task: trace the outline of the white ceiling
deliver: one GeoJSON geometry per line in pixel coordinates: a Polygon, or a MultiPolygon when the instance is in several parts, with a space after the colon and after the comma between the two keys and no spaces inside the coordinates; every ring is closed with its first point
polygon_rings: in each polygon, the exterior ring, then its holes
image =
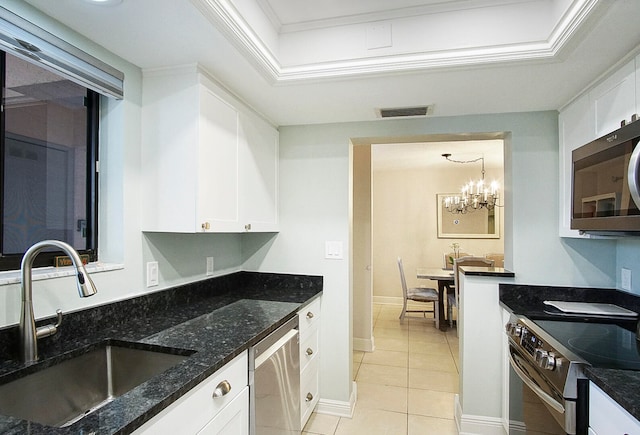
{"type": "Polygon", "coordinates": [[[481,162],[471,162],[476,159],[483,158],[486,169],[496,169],[502,172],[504,163],[503,158],[503,148],[504,144],[502,139],[493,139],[489,140],[474,140],[402,143],[380,144],[372,145],[371,159],[372,169],[376,171],[413,169],[417,168],[426,169],[449,169],[456,170],[463,169],[477,176],[481,173],[481,162]],[[448,161],[442,156],[450,153],[450,159],[456,161],[448,161]],[[457,162],[468,162],[463,164],[457,162]]]}
{"type": "Polygon", "coordinates": [[[640,0],[327,0],[321,3],[298,0],[126,0],[112,7],[92,5],[84,0],[25,0],[32,5],[142,69],[198,62],[235,93],[278,125],[376,120],[376,108],[433,105],[433,117],[558,109],[615,63],[637,52],[640,42],[640,0]],[[564,23],[579,5],[585,13],[564,23]],[[229,25],[221,25],[221,17],[230,18],[229,25]]]}

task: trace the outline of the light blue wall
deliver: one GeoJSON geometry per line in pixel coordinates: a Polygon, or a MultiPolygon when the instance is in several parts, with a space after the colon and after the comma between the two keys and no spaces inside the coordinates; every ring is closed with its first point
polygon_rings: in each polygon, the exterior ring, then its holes
{"type": "Polygon", "coordinates": [[[621,269],[626,268],[631,270],[632,276],[631,284],[632,284],[631,292],[640,295],[640,238],[636,237],[629,237],[627,238],[619,239],[617,243],[617,263],[616,270],[617,288],[622,289],[621,274],[621,269]]]}
{"type": "Polygon", "coordinates": [[[615,240],[563,240],[558,237],[558,135],[557,111],[469,116],[319,125],[280,127],[280,201],[281,232],[269,242],[269,249],[252,249],[250,257],[246,255],[245,267],[252,270],[279,271],[320,274],[325,278],[323,303],[322,348],[331,350],[332,358],[322,358],[322,398],[340,401],[349,401],[350,387],[351,328],[350,317],[352,298],[349,289],[349,154],[350,140],[355,138],[406,137],[433,134],[450,134],[506,132],[505,149],[505,250],[508,268],[515,271],[519,283],[560,285],[611,286],[615,285],[615,240]],[[324,260],[324,242],[337,240],[344,243],[345,260],[324,260]]]}

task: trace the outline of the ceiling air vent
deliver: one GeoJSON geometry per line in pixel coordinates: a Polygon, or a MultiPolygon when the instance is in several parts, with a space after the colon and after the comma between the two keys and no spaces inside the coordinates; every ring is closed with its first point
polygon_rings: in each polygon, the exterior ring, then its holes
{"type": "Polygon", "coordinates": [[[378,109],[377,111],[379,118],[389,118],[412,117],[424,117],[432,113],[432,106],[417,106],[415,107],[391,108],[378,109]]]}

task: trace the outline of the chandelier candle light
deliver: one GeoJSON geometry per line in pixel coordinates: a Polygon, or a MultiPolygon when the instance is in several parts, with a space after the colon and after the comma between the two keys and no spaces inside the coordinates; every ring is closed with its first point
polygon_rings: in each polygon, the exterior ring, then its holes
{"type": "Polygon", "coordinates": [[[471,163],[481,161],[482,167],[481,171],[482,175],[482,179],[476,182],[471,181],[462,188],[460,195],[444,197],[444,206],[447,211],[451,213],[465,213],[474,211],[478,209],[485,208],[488,210],[492,210],[497,206],[499,186],[495,180],[489,186],[485,185],[484,176],[485,176],[484,157],[480,157],[476,159],[463,161],[451,159],[451,154],[441,154],[446,160],[457,163],[471,163]]]}

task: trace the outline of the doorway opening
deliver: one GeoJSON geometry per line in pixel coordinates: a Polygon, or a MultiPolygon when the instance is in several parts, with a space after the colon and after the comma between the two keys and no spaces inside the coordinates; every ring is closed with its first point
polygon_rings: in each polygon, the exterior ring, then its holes
{"type": "Polygon", "coordinates": [[[456,194],[470,179],[481,178],[481,163],[457,164],[446,160],[441,154],[448,153],[457,159],[465,161],[483,157],[485,161],[485,180],[496,180],[500,185],[500,206],[504,205],[504,133],[493,133],[478,135],[432,135],[416,138],[384,138],[352,140],[352,229],[353,349],[368,352],[375,350],[373,323],[373,303],[402,304],[402,294],[396,260],[399,255],[403,258],[405,272],[410,286],[421,284],[436,288],[435,282],[417,282],[415,271],[418,267],[444,267],[443,254],[450,252],[454,243],[464,252],[476,255],[492,253],[504,253],[504,208],[498,207],[496,212],[499,218],[495,237],[462,233],[458,234],[443,234],[438,232],[438,222],[444,219],[456,221],[456,217],[438,207],[439,194],[456,194]]]}

